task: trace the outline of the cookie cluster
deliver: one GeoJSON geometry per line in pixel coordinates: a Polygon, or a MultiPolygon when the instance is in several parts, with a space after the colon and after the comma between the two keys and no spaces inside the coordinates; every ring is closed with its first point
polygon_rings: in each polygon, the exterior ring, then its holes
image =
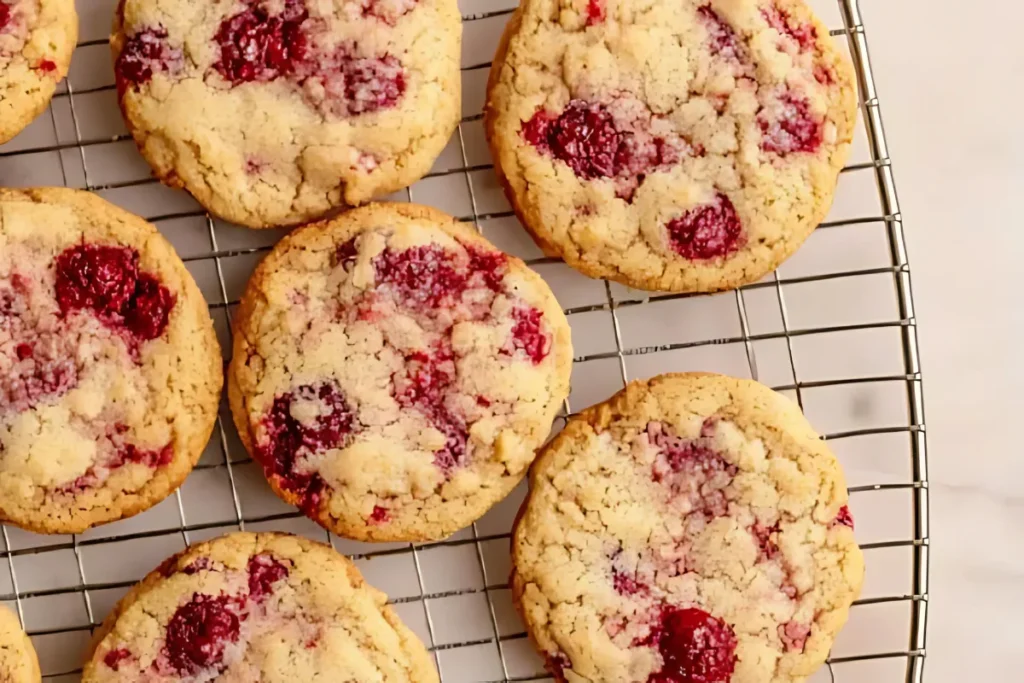
{"type": "MultiPolygon", "coordinates": [[[[253,273],[232,317],[233,349],[226,370],[205,300],[181,259],[153,226],[87,192],[60,189],[0,190],[0,519],[40,533],[76,533],[148,510],[174,492],[197,464],[216,422],[223,384],[241,442],[277,496],[334,534],[359,541],[437,542],[473,524],[530,474],[530,488],[511,537],[512,596],[535,645],[558,683],[801,683],[822,664],[862,585],[864,569],[840,464],[793,404],[755,382],[690,372],[635,382],[607,401],[578,413],[548,442],[568,395],[574,356],[569,324],[550,287],[536,272],[451,215],[413,204],[370,202],[424,178],[461,121],[461,21],[457,0],[121,0],[111,39],[118,105],[140,151],[160,181],[186,190],[212,215],[252,228],[299,226],[274,246],[253,273]]],[[[658,292],[713,292],[757,281],[793,253],[827,213],[853,134],[856,98],[852,67],[801,0],[522,0],[500,40],[487,85],[484,125],[498,176],[519,220],[543,250],[587,275],[658,292]]],[[[164,562],[121,600],[92,639],[83,681],[372,681],[437,683],[432,656],[347,559],[328,547],[289,535],[238,532],[190,548],[164,562]]],[[[9,140],[44,109],[69,65],[78,27],[71,0],[0,0],[0,143],[9,140]]],[[[0,679],[39,681],[39,664],[16,618],[0,610],[0,679]]]]}

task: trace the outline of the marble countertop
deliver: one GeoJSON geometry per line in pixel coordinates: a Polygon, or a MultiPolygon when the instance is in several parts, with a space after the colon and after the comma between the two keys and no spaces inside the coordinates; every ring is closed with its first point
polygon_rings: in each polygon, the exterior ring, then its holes
{"type": "Polygon", "coordinates": [[[932,545],[928,653],[925,670],[927,683],[1015,680],[1024,646],[1014,627],[1024,605],[1024,537],[1019,526],[1024,507],[1024,463],[1008,433],[1024,408],[1020,390],[1024,377],[1018,346],[1024,327],[1024,308],[1020,305],[1017,258],[1024,243],[1015,201],[1024,186],[1024,140],[1017,84],[1024,69],[1024,43],[1018,34],[1024,19],[1024,6],[998,0],[972,3],[970,12],[939,9],[943,3],[861,0],[909,245],[922,353],[930,460],[932,545]]]}

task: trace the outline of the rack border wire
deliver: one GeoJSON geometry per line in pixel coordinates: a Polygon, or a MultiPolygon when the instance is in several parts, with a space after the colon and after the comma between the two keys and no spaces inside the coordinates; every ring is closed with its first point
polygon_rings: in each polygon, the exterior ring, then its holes
{"type": "MultiPolygon", "coordinates": [[[[861,544],[864,549],[908,548],[912,554],[911,593],[860,599],[855,605],[910,603],[910,630],[906,649],[828,658],[828,670],[834,680],[833,664],[880,659],[906,659],[905,683],[922,683],[926,649],[929,550],[927,445],[916,321],[902,219],[858,0],[837,0],[845,28],[832,31],[834,37],[846,36],[857,75],[871,161],[847,165],[844,171],[873,171],[882,214],[824,222],[819,229],[884,222],[891,260],[890,266],[823,273],[800,277],[779,276],[734,290],[735,306],[740,328],[739,336],[627,348],[623,341],[622,311],[649,303],[649,299],[617,299],[609,283],[604,282],[603,303],[565,308],[568,315],[602,312],[609,313],[615,350],[582,354],[574,362],[614,360],[623,386],[629,380],[628,359],[647,354],[713,345],[742,344],[751,377],[758,379],[756,342],[775,340],[784,342],[793,381],[774,385],[775,390],[792,391],[803,408],[803,390],[854,383],[891,382],[905,385],[908,417],[905,425],[831,432],[822,437],[832,441],[867,435],[904,433],[911,443],[911,482],[851,486],[851,493],[904,490],[911,494],[913,538],[861,544]],[[805,335],[894,327],[900,333],[903,373],[802,382],[797,375],[794,340],[805,335]],[[843,325],[792,326],[783,290],[786,285],[868,276],[893,276],[899,313],[895,320],[843,325]],[[745,296],[761,290],[773,291],[781,319],[781,331],[753,333],[745,296]]],[[[510,683],[547,680],[542,676],[513,675],[506,657],[506,646],[527,637],[522,633],[502,633],[493,594],[509,587],[489,575],[484,556],[484,543],[507,540],[510,533],[490,533],[473,524],[466,535],[443,541],[349,553],[355,560],[410,553],[419,594],[392,600],[397,605],[420,603],[430,650],[446,683],[444,652],[464,646],[494,645],[500,662],[501,676],[486,683],[510,683]],[[480,638],[438,645],[431,603],[447,597],[475,594],[486,596],[489,625],[480,638]],[[437,548],[471,546],[481,578],[479,588],[429,591],[421,555],[437,548]]],[[[225,409],[221,409],[212,439],[224,461],[200,464],[196,469],[225,468],[232,498],[233,520],[188,523],[180,490],[176,492],[178,525],[89,539],[72,536],[69,542],[14,548],[6,526],[0,527],[12,592],[0,598],[14,603],[21,623],[26,623],[23,601],[37,597],[81,594],[88,625],[28,631],[34,636],[93,630],[99,625],[90,594],[97,590],[128,588],[134,581],[89,581],[82,558],[83,548],[137,539],[179,535],[186,546],[195,534],[270,523],[281,524],[303,519],[298,512],[246,516],[241,502],[235,469],[252,462],[246,456],[234,457],[225,409]],[[79,585],[57,588],[27,590],[20,587],[14,558],[54,550],[72,551],[79,585]]],[[[74,89],[69,81],[53,102],[66,102],[73,127],[73,142],[62,136],[53,106],[49,109],[55,144],[0,152],[0,158],[46,152],[56,153],[64,184],[97,192],[156,183],[153,179],[100,183],[91,183],[85,150],[97,145],[130,141],[130,135],[84,140],[74,98],[113,90],[113,85],[74,89]],[[82,172],[81,183],[65,168],[65,153],[76,153],[82,172]]],[[[229,341],[233,302],[225,278],[224,258],[265,252],[269,247],[221,248],[215,221],[202,211],[185,211],[150,217],[151,221],[204,216],[209,252],[184,258],[185,262],[213,261],[220,301],[207,301],[212,315],[226,325],[229,341]]],[[[481,121],[481,113],[463,115],[456,132],[461,166],[431,173],[428,179],[463,174],[471,213],[460,216],[483,232],[485,221],[514,217],[511,211],[481,212],[472,174],[492,168],[489,164],[471,165],[463,126],[481,121]]],[[[511,14],[512,8],[462,15],[466,24],[511,14]]],[[[49,671],[44,679],[62,679],[81,670],[49,671]]],[[[107,41],[95,39],[79,42],[78,48],[101,46],[107,41]]],[[[464,66],[462,72],[487,69],[488,62],[464,66]]],[[[527,260],[531,266],[555,263],[551,258],[527,260]]],[[[574,413],[567,399],[560,421],[574,413]]],[[[684,294],[659,297],[658,302],[686,298],[684,294]]],[[[413,188],[407,189],[406,198],[413,200],[413,188]]],[[[325,532],[329,544],[336,539],[325,532]]]]}

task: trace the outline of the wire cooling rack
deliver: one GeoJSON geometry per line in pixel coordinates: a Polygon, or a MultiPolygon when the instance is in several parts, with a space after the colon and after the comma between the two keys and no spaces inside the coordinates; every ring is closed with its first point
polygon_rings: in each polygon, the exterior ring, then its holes
{"type": "MultiPolygon", "coordinates": [[[[491,169],[480,117],[490,59],[516,0],[459,0],[465,21],[462,124],[428,176],[394,198],[430,204],[475,223],[497,246],[528,261],[550,283],[571,321],[577,354],[567,412],[604,399],[630,379],[668,371],[703,370],[755,378],[794,398],[836,451],[845,468],[867,568],[866,586],[829,658],[812,682],[922,681],[927,600],[928,536],[925,428],[915,320],[901,217],[857,0],[814,0],[810,3],[849,52],[858,71],[863,110],[850,163],[842,174],[833,212],[799,252],[771,276],[737,291],[710,296],[653,296],[582,276],[541,254],[516,221],[491,169]]],[[[371,583],[387,592],[401,617],[432,648],[444,683],[549,681],[515,614],[507,588],[509,528],[525,492],[522,487],[473,526],[440,543],[370,545],[333,537],[277,500],[243,449],[225,407],[202,461],[177,494],[142,515],[76,536],[38,536],[9,526],[1,531],[0,600],[16,610],[36,645],[46,681],[76,682],[89,635],[128,588],[166,557],[189,544],[238,529],[291,531],[325,541],[354,558],[371,583]]],[[[250,231],[209,218],[186,194],[156,184],[124,128],[116,105],[107,36],[117,0],[78,0],[82,35],[70,73],[47,113],[0,150],[0,186],[63,185],[86,188],[153,221],[178,249],[206,296],[225,352],[231,350],[229,319],[251,269],[282,232],[250,231]]]]}

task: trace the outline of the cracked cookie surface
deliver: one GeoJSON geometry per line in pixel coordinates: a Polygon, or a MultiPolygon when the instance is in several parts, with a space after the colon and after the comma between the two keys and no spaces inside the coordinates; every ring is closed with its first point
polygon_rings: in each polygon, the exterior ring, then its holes
{"type": "Polygon", "coordinates": [[[244,442],[278,494],[330,530],[351,538],[370,540],[423,540],[443,538],[476,520],[520,482],[568,392],[572,354],[568,322],[547,285],[520,261],[495,249],[471,227],[433,209],[407,204],[374,204],[301,229],[284,239],[254,272],[235,320],[235,350],[229,374],[229,396],[235,421],[244,442]]]}
{"type": "Polygon", "coordinates": [[[855,542],[844,479],[837,461],[791,401],[755,382],[705,374],[677,374],[635,382],[608,401],[583,411],[542,451],[531,473],[531,487],[513,534],[513,595],[530,633],[556,679],[576,683],[799,683],[819,668],[861,588],[864,570],[862,553],[855,542]]]}
{"type": "Polygon", "coordinates": [[[7,142],[18,134],[48,106],[57,84],[67,73],[77,39],[78,23],[74,0],[0,0],[0,144],[7,142]]]}
{"type": "Polygon", "coordinates": [[[29,638],[22,629],[17,616],[9,610],[0,606],[0,679],[6,683],[40,683],[41,675],[36,654],[29,638]]]}
{"type": "Polygon", "coordinates": [[[360,204],[411,184],[424,175],[453,133],[460,116],[460,72],[461,18],[455,0],[243,0],[186,2],[182,0],[122,0],[111,39],[121,108],[141,152],[163,182],[185,188],[210,211],[230,221],[257,228],[306,222],[340,206],[360,204]]]}
{"type": "Polygon", "coordinates": [[[544,251],[588,275],[654,291],[703,292],[732,288],[760,279],[793,253],[826,215],[852,138],[856,113],[854,74],[847,58],[838,51],[827,30],[800,0],[524,0],[509,22],[491,69],[485,120],[497,170],[516,213],[544,251]]]}
{"type": "Polygon", "coordinates": [[[0,516],[17,525],[43,533],[72,533],[138,513],[158,503],[180,485],[202,453],[215,421],[222,383],[222,358],[205,301],[178,255],[152,225],[87,192],[54,188],[33,190],[0,190],[0,516]]]}
{"type": "Polygon", "coordinates": [[[223,681],[281,683],[296,681],[359,681],[363,683],[437,683],[438,676],[425,647],[386,604],[387,596],[367,584],[352,562],[328,546],[284,533],[235,533],[194,546],[168,559],[128,593],[119,603],[96,634],[83,673],[84,683],[182,681],[223,681]]]}

